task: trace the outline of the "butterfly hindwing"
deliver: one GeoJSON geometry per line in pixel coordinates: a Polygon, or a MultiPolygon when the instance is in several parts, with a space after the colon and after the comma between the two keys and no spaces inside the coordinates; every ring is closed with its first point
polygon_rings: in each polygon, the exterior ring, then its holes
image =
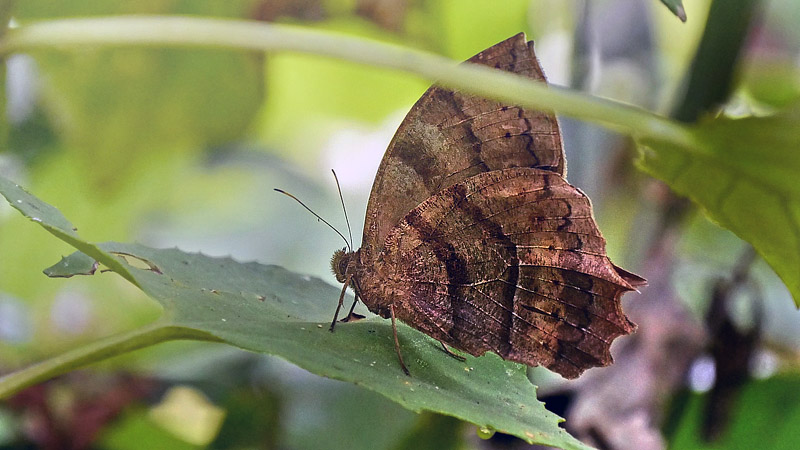
{"type": "Polygon", "coordinates": [[[378,288],[384,292],[365,292],[367,297],[393,298],[398,317],[433,337],[474,355],[492,351],[507,359],[531,365],[543,365],[569,378],[574,378],[589,367],[610,365],[609,345],[615,337],[632,332],[634,328],[622,312],[618,297],[633,288],[616,270],[605,254],[605,242],[594,222],[588,197],[555,173],[533,168],[514,168],[478,174],[437,193],[409,212],[389,234],[377,264],[384,277],[378,288]],[[391,292],[405,292],[405,296],[393,296],[391,292]]]}

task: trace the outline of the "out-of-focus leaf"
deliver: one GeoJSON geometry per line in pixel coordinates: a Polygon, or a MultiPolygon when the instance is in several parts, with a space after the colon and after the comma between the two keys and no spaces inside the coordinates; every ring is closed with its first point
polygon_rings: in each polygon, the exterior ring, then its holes
{"type": "Polygon", "coordinates": [[[112,450],[132,450],[146,448],[156,449],[157,448],[179,450],[194,450],[206,447],[192,444],[181,439],[151,420],[145,408],[133,408],[104,430],[99,439],[100,447],[112,450]]]}
{"type": "MultiPolygon", "coordinates": [[[[437,341],[407,326],[398,326],[398,333],[406,362],[413,376],[405,376],[397,364],[390,321],[377,318],[339,325],[334,335],[327,331],[327,326],[339,289],[320,280],[292,273],[282,268],[182,252],[176,249],[158,250],[134,244],[113,243],[94,244],[81,240],[64,217],[53,207],[37,199],[10,181],[0,178],[0,191],[13,206],[55,235],[130,281],[163,306],[164,314],[159,323],[165,329],[184,329],[192,331],[191,335],[222,341],[248,350],[276,355],[319,375],[351,382],[375,391],[414,411],[428,410],[452,416],[533,442],[565,448],[586,448],[557,425],[561,418],[547,411],[535,395],[535,387],[527,380],[525,366],[505,361],[492,354],[477,358],[468,356],[464,363],[444,354],[437,341]]],[[[73,264],[85,269],[85,256],[75,253],[57,263],[58,274],[65,276],[73,264]]]]}
{"type": "Polygon", "coordinates": [[[287,407],[294,410],[315,411],[311,413],[288,415],[282,416],[283,434],[275,448],[347,450],[389,450],[411,427],[418,416],[374,392],[329,380],[314,380],[306,378],[304,383],[291,383],[291,377],[281,377],[285,380],[281,392],[286,395],[287,407]]]}
{"type": "MultiPolygon", "coordinates": [[[[261,53],[206,49],[176,49],[86,47],[79,49],[30,52],[37,62],[48,89],[43,90],[43,104],[60,133],[73,148],[74,157],[84,162],[86,176],[107,191],[112,191],[155,155],[164,152],[188,152],[239,138],[250,124],[263,99],[263,76],[264,58],[261,53]]],[[[247,19],[252,0],[228,2],[177,2],[158,0],[145,2],[20,2],[14,17],[23,24],[33,19],[104,14],[198,14],[247,19]]]]}
{"type": "Polygon", "coordinates": [[[704,409],[705,395],[692,395],[677,425],[669,446],[672,449],[691,449],[695,450],[712,449],[716,450],[757,448],[770,449],[793,449],[800,448],[800,435],[797,431],[797,424],[800,419],[800,380],[796,377],[777,377],[764,381],[754,381],[745,385],[740,396],[735,403],[726,432],[718,442],[710,443],[704,442],[701,437],[702,426],[704,419],[704,409]]]}
{"type": "Polygon", "coordinates": [[[451,417],[431,413],[421,414],[416,425],[407,436],[406,436],[391,449],[393,450],[457,450],[464,447],[463,431],[464,423],[451,417]]]}
{"type": "Polygon", "coordinates": [[[233,387],[227,392],[222,406],[226,408],[226,416],[219,433],[212,444],[212,448],[277,448],[277,438],[280,434],[280,404],[281,398],[272,390],[260,385],[255,390],[248,383],[241,387],[233,387]]]}
{"type": "Polygon", "coordinates": [[[681,0],[661,0],[661,2],[683,22],[686,22],[687,18],[686,13],[681,0]]]}
{"type": "Polygon", "coordinates": [[[737,119],[721,117],[703,122],[694,128],[697,144],[691,149],[661,142],[640,141],[642,152],[641,167],[650,174],[668,183],[673,190],[690,198],[703,207],[710,218],[752,244],[784,282],[793,296],[796,304],[800,305],[800,182],[800,132],[800,102],[774,116],[737,119]]]}
{"type": "Polygon", "coordinates": [[[181,439],[196,445],[206,446],[215,438],[225,417],[225,411],[213,403],[200,391],[192,387],[184,385],[169,388],[162,397],[159,404],[151,408],[149,412],[149,418],[181,439]]]}
{"type": "Polygon", "coordinates": [[[800,97],[800,68],[787,62],[778,64],[767,61],[749,65],[743,81],[743,89],[756,100],[776,108],[783,108],[789,106],[800,97]]]}

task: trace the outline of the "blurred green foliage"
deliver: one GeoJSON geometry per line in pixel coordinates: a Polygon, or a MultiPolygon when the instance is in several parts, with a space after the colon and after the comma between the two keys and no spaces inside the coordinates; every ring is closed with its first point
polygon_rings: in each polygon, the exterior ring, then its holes
{"type": "Polygon", "coordinates": [[[719,441],[710,443],[703,440],[706,395],[693,394],[680,415],[680,422],[675,428],[675,434],[671,440],[671,449],[704,449],[765,448],[780,450],[796,449],[800,444],[800,435],[796,431],[796,425],[800,417],[800,379],[794,376],[782,376],[764,380],[751,382],[746,385],[732,410],[732,414],[725,433],[719,441]]]}

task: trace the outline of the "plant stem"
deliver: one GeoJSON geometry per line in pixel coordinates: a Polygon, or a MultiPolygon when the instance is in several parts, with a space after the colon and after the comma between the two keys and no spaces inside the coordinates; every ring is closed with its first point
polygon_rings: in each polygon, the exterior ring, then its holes
{"type": "Polygon", "coordinates": [[[693,123],[701,116],[725,103],[734,87],[734,79],[737,63],[745,45],[746,38],[758,16],[761,0],[720,0],[712,2],[702,38],[685,81],[687,87],[683,96],[671,114],[674,119],[686,123],[693,123]]]}
{"type": "Polygon", "coordinates": [[[184,339],[216,341],[214,337],[200,331],[164,324],[159,321],[152,324],[93,342],[25,368],[0,377],[0,399],[8,397],[25,388],[91,363],[166,341],[184,339]]]}
{"type": "Polygon", "coordinates": [[[688,128],[666,118],[638,108],[556,87],[548,87],[517,75],[471,64],[458,64],[447,58],[416,50],[344,35],[285,25],[239,20],[159,16],[115,16],[44,21],[12,29],[0,43],[0,54],[44,49],[67,48],[82,46],[113,46],[128,45],[161,47],[170,46],[217,48],[258,51],[284,50],[313,54],[414,73],[443,85],[529,108],[551,110],[582,120],[592,121],[622,133],[636,137],[670,142],[683,147],[694,147],[695,142],[688,128]]]}

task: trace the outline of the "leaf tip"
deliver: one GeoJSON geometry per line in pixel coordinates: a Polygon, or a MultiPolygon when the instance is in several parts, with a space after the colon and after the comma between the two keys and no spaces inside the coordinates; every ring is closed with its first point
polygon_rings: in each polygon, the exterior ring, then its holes
{"type": "Polygon", "coordinates": [[[687,20],[687,16],[684,8],[682,5],[678,5],[675,9],[674,13],[675,13],[678,18],[685,24],[687,20]]]}

